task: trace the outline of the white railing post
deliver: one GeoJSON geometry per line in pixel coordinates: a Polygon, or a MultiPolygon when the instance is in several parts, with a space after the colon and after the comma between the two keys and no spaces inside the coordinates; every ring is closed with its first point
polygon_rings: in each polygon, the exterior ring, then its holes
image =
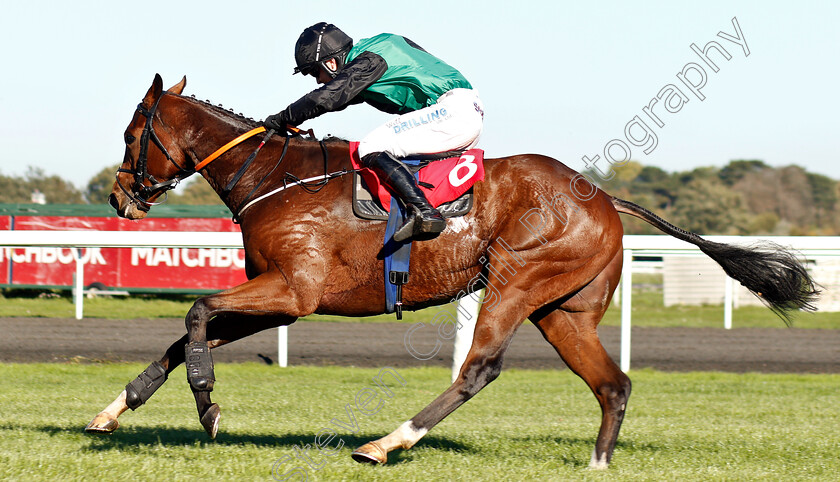
{"type": "Polygon", "coordinates": [[[75,318],[80,321],[83,317],[84,283],[84,263],[81,248],[76,248],[73,250],[75,259],[75,271],[74,290],[75,318]]]}
{"type": "Polygon", "coordinates": [[[288,367],[288,326],[278,326],[278,367],[288,367]]]}
{"type": "MultiPolygon", "coordinates": [[[[105,248],[136,247],[221,248],[242,248],[242,237],[240,233],[229,232],[97,231],[0,230],[0,247],[9,248],[7,257],[11,257],[11,249],[18,247],[60,247],[73,249],[76,262],[75,296],[76,316],[81,319],[83,312],[84,278],[81,248],[101,247],[105,248]]],[[[700,255],[698,247],[672,237],[660,235],[624,236],[623,265],[621,284],[621,342],[620,365],[622,370],[628,371],[630,367],[631,318],[632,300],[632,258],[634,252],[652,255],[681,254],[700,255]]],[[[834,236],[790,237],[764,237],[708,236],[709,241],[746,245],[763,240],[790,247],[810,256],[840,256],[840,237],[834,236]]],[[[724,321],[727,328],[732,327],[732,310],[735,294],[733,280],[727,279],[724,321]]],[[[278,365],[287,366],[287,328],[278,331],[278,365]]]]}
{"type": "Polygon", "coordinates": [[[471,347],[480,305],[480,301],[483,291],[480,290],[474,293],[465,295],[458,300],[456,311],[457,320],[458,324],[454,339],[453,360],[451,376],[451,381],[454,383],[466,358],[468,352],[471,347]]]}
{"type": "Polygon", "coordinates": [[[733,303],[734,293],[733,295],[734,286],[733,279],[726,275],[725,284],[724,315],[724,325],[725,329],[732,329],[733,303]]]}
{"type": "Polygon", "coordinates": [[[623,264],[621,280],[621,332],[620,365],[621,370],[625,372],[629,371],[630,367],[631,327],[632,287],[632,269],[633,249],[624,249],[623,254],[623,264]]]}

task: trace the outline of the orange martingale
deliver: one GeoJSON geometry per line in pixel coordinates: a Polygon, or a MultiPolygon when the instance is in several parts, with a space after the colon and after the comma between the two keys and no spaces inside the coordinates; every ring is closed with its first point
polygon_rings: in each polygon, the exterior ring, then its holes
{"type": "Polygon", "coordinates": [[[257,134],[265,131],[265,127],[257,127],[237,137],[212,153],[205,159],[197,164],[194,169],[198,171],[202,169],[223,154],[235,146],[257,134]]]}

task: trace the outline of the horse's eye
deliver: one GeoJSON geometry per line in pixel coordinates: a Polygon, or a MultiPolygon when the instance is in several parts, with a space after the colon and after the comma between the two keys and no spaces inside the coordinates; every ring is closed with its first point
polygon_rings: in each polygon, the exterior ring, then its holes
{"type": "Polygon", "coordinates": [[[126,144],[130,144],[134,142],[136,139],[135,137],[129,134],[128,134],[125,136],[125,140],[126,144]]]}

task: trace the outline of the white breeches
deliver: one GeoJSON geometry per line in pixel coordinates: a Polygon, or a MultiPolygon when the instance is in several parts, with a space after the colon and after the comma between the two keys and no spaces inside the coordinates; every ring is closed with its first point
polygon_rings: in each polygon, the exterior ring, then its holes
{"type": "Polygon", "coordinates": [[[443,94],[434,105],[416,111],[401,115],[387,122],[373,131],[361,140],[358,151],[361,157],[374,152],[387,152],[398,158],[404,158],[414,154],[427,154],[458,150],[465,150],[475,147],[483,129],[483,105],[476,90],[458,88],[443,94]]]}

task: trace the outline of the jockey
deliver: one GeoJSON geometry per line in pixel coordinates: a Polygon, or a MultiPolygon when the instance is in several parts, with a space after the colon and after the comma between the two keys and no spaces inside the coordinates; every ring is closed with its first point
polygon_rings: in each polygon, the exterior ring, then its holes
{"type": "Polygon", "coordinates": [[[264,127],[282,132],[288,125],[296,126],[323,113],[341,110],[352,104],[365,102],[382,111],[399,116],[374,130],[361,140],[358,151],[363,166],[376,170],[382,181],[408,208],[408,220],[394,235],[394,241],[403,241],[410,238],[431,239],[445,229],[446,223],[439,211],[432,206],[418,187],[414,177],[406,166],[397,159],[413,155],[438,153],[470,149],[476,145],[483,129],[483,105],[477,93],[462,74],[405,37],[385,33],[359,41],[355,46],[352,39],[334,25],[321,22],[304,30],[295,46],[296,73],[313,76],[321,87],[305,95],[282,111],[265,119],[264,127]]]}

